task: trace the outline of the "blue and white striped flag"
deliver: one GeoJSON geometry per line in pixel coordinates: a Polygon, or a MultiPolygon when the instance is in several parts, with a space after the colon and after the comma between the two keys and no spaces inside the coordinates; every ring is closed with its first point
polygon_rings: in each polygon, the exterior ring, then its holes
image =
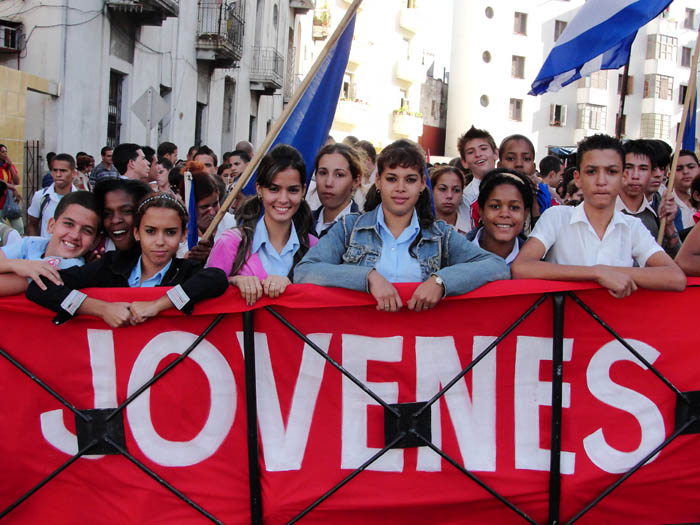
{"type": "Polygon", "coordinates": [[[625,65],[629,57],[632,44],[638,30],[658,15],[670,4],[672,0],[588,0],[582,7],[560,36],[533,83],[529,94],[538,95],[550,91],[556,91],[580,78],[603,69],[617,69],[625,65]]]}

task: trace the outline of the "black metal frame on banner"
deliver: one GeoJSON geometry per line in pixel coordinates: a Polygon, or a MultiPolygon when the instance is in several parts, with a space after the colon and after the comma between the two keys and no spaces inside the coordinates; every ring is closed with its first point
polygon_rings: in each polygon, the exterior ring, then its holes
{"type": "Polygon", "coordinates": [[[123,425],[120,419],[123,411],[129,404],[186,358],[226,315],[220,313],[205,329],[185,351],[132,394],[115,409],[89,410],[81,410],[77,408],[6,351],[0,347],[0,355],[51,395],[75,415],[78,428],[78,443],[81,436],[80,428],[95,427],[86,444],[74,455],[21,496],[6,508],[0,511],[0,520],[4,518],[13,510],[29,498],[78,459],[87,454],[120,454],[136,465],[143,472],[211,521],[218,524],[224,523],[176,488],[132,455],[120,441],[123,441],[123,425]],[[122,431],[121,440],[106,429],[120,427],[122,431]]]}

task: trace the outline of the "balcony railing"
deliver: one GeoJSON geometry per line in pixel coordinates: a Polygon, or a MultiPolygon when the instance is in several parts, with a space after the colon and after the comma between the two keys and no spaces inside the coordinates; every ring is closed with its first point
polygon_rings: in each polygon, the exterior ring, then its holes
{"type": "Polygon", "coordinates": [[[228,4],[214,0],[199,0],[198,25],[197,58],[201,60],[214,61],[215,67],[235,67],[241,58],[243,44],[245,12],[245,2],[240,1],[228,4]]]}
{"type": "Polygon", "coordinates": [[[259,47],[257,46],[253,48],[253,58],[250,75],[251,85],[251,90],[258,91],[262,91],[267,95],[272,94],[283,85],[284,65],[284,60],[281,54],[271,47],[259,47]]]}
{"type": "Polygon", "coordinates": [[[161,26],[164,19],[170,17],[177,17],[179,14],[179,0],[107,0],[106,4],[109,9],[130,16],[137,25],[144,25],[161,26]]]}

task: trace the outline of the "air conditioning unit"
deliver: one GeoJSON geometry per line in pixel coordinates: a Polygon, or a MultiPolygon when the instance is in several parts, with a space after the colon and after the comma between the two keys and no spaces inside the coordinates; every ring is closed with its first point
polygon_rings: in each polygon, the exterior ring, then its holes
{"type": "Polygon", "coordinates": [[[11,26],[0,24],[0,48],[4,49],[13,50],[18,50],[20,42],[20,27],[16,26],[11,26]]]}

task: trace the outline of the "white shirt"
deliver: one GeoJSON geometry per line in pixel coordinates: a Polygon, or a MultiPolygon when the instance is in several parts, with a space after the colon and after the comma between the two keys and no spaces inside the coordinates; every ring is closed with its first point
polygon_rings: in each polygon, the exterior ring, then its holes
{"type": "Polygon", "coordinates": [[[679,198],[674,189],[673,193],[674,199],[678,206],[681,212],[681,218],[684,230],[686,228],[694,227],[695,223],[693,216],[698,211],[685,203],[679,198]]]}
{"type": "Polygon", "coordinates": [[[470,183],[466,186],[463,192],[463,202],[466,207],[470,210],[473,203],[477,201],[479,194],[479,187],[482,180],[474,177],[470,183]]]}
{"type": "Polygon", "coordinates": [[[331,227],[334,223],[338,221],[344,216],[350,213],[351,208],[353,201],[352,201],[344,208],[338,214],[332,221],[326,222],[325,217],[325,207],[321,211],[318,220],[316,224],[316,232],[320,235],[324,231],[331,227]]]}
{"type": "Polygon", "coordinates": [[[647,209],[655,216],[657,215],[650,203],[644,195],[642,196],[643,198],[642,203],[637,210],[633,210],[629,209],[620,196],[619,194],[616,199],[615,208],[616,211],[625,211],[630,214],[638,214],[647,209]]]}
{"type": "MultiPolygon", "coordinates": [[[[226,212],[217,227],[213,240],[215,242],[220,238],[224,231],[231,229],[236,227],[236,221],[234,216],[230,213],[226,212]]],[[[176,257],[183,258],[188,251],[187,239],[185,239],[179,246],[176,257]]]]}
{"type": "MultiPolygon", "coordinates": [[[[30,205],[27,211],[28,215],[35,218],[41,218],[39,237],[50,237],[47,228],[49,219],[53,217],[58,204],[64,195],[57,194],[55,190],[55,184],[52,183],[49,187],[39,190],[35,192],[30,205]],[[49,195],[49,199],[42,212],[41,205],[45,195],[49,195]]],[[[77,191],[76,187],[72,185],[70,192],[77,191]]]]}
{"type": "Polygon", "coordinates": [[[602,238],[599,238],[585,213],[584,202],[575,207],[567,206],[554,206],[544,212],[536,224],[531,236],[541,241],[546,249],[545,260],[557,264],[591,266],[598,264],[625,267],[639,266],[644,267],[649,257],[662,250],[639,219],[615,210],[602,238]]]}

